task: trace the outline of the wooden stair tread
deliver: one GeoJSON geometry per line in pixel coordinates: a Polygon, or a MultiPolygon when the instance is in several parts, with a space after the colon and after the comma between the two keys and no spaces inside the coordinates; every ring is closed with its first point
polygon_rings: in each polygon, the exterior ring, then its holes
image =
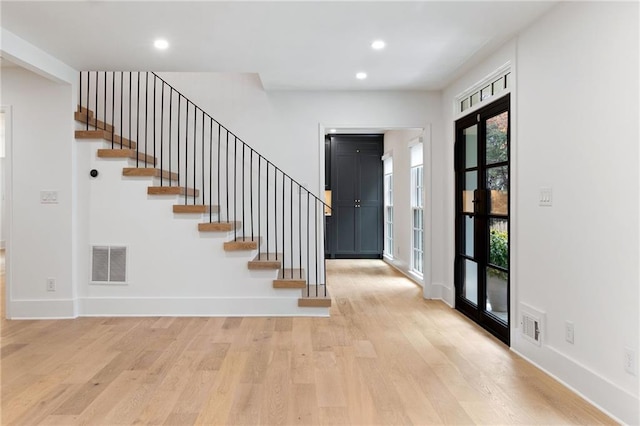
{"type": "Polygon", "coordinates": [[[215,222],[198,223],[198,230],[202,232],[227,232],[231,231],[240,227],[240,221],[233,222],[229,222],[221,221],[220,222],[214,221],[215,222]]]}
{"type": "Polygon", "coordinates": [[[75,112],[82,114],[83,114],[86,118],[87,112],[90,118],[94,117],[94,113],[93,111],[79,105],[77,105],[77,111],[75,112]]]}
{"type": "Polygon", "coordinates": [[[113,126],[95,118],[93,112],[90,113],[87,121],[87,115],[85,111],[84,113],[76,111],[74,115],[75,120],[86,124],[88,122],[89,125],[97,128],[98,129],[102,129],[112,133],[114,129],[113,126]]]}
{"type": "Polygon", "coordinates": [[[156,177],[176,181],[178,180],[178,174],[169,171],[151,167],[147,168],[141,167],[137,168],[123,168],[123,176],[128,176],[151,177],[156,177]]]}
{"type": "Polygon", "coordinates": [[[284,268],[286,269],[279,269],[277,278],[273,280],[273,288],[297,288],[306,289],[307,287],[306,274],[304,269],[298,269],[284,268]]]}
{"type": "Polygon", "coordinates": [[[248,269],[253,270],[276,270],[282,267],[282,253],[267,253],[263,252],[256,255],[256,257],[252,260],[248,261],[248,269]]]}
{"type": "Polygon", "coordinates": [[[192,188],[180,186],[150,186],[147,190],[147,195],[181,195],[195,197],[199,197],[199,190],[192,188]]]}
{"type": "Polygon", "coordinates": [[[100,129],[96,130],[75,130],[75,138],[78,139],[104,139],[105,135],[105,131],[100,129]]]}
{"type": "Polygon", "coordinates": [[[75,130],[75,139],[103,139],[105,143],[112,144],[114,148],[125,148],[136,149],[136,143],[126,138],[122,138],[118,135],[112,135],[112,133],[101,129],[96,130],[75,130]]]}
{"type": "Polygon", "coordinates": [[[260,241],[260,237],[254,237],[253,240],[250,236],[248,237],[239,237],[234,240],[225,242],[223,245],[224,251],[234,251],[255,250],[258,248],[260,241]]]}
{"type": "Polygon", "coordinates": [[[212,206],[199,204],[193,205],[177,204],[173,206],[173,213],[181,214],[182,213],[186,214],[193,213],[203,213],[201,214],[207,213],[211,210],[213,213],[217,213],[219,210],[219,206],[215,205],[212,206]]]}
{"type": "Polygon", "coordinates": [[[103,158],[129,158],[134,160],[138,159],[140,161],[150,164],[155,165],[157,161],[154,156],[147,155],[143,153],[136,153],[136,150],[132,149],[98,149],[98,157],[103,158]]]}
{"type": "Polygon", "coordinates": [[[310,285],[304,288],[301,292],[301,296],[298,300],[298,307],[331,307],[331,298],[327,289],[325,297],[325,285],[310,285]],[[316,286],[317,288],[318,295],[316,295],[316,286]]]}

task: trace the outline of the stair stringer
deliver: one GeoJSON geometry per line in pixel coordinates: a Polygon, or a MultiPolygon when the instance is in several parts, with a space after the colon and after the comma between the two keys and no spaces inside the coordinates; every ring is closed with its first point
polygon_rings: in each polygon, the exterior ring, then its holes
{"type": "Polygon", "coordinates": [[[91,284],[88,277],[85,285],[78,289],[78,314],[86,316],[329,316],[329,308],[299,307],[300,289],[275,289],[272,284],[277,271],[257,271],[247,269],[247,262],[255,257],[257,251],[235,252],[224,251],[223,242],[233,239],[233,233],[202,233],[197,231],[197,224],[203,221],[203,215],[194,214],[178,215],[172,212],[172,205],[184,201],[184,197],[173,195],[147,195],[147,186],[159,184],[159,178],[122,177],[122,167],[132,167],[134,160],[97,158],[96,151],[105,144],[97,140],[78,143],[78,158],[91,158],[90,164],[78,164],[79,169],[95,169],[100,173],[94,179],[87,174],[89,214],[88,231],[90,245],[126,245],[129,251],[127,285],[101,285],[91,284]]]}

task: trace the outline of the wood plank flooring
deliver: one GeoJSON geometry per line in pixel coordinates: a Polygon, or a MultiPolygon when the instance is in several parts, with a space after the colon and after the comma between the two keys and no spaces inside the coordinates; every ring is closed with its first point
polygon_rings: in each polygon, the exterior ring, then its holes
{"type": "Polygon", "coordinates": [[[330,318],[86,318],[52,321],[2,321],[1,380],[2,425],[51,424],[71,425],[82,424],[129,425],[133,424],[274,425],[324,424],[367,425],[414,424],[610,424],[614,422],[566,388],[509,351],[509,349],[442,302],[422,300],[421,289],[379,260],[337,260],[328,262],[329,286],[334,299],[330,318]]]}

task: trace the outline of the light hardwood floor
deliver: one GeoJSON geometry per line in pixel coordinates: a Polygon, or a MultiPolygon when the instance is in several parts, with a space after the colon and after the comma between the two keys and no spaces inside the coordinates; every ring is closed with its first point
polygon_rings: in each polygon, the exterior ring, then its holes
{"type": "Polygon", "coordinates": [[[612,424],[612,420],[545,374],[510,352],[508,348],[441,302],[422,300],[419,288],[381,261],[328,261],[329,284],[334,300],[330,318],[91,318],[51,321],[2,321],[1,387],[2,425],[17,424],[208,424],[343,424],[359,425],[422,424],[612,424]]]}

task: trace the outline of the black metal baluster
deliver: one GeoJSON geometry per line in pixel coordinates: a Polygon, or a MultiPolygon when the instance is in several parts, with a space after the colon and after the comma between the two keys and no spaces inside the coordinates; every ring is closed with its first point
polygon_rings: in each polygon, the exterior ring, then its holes
{"type": "Polygon", "coordinates": [[[181,113],[181,104],[182,96],[178,91],[178,98],[177,121],[177,139],[176,137],[177,143],[177,170],[178,178],[176,184],[178,186],[180,186],[180,135],[181,113]]]}
{"type": "MultiPolygon", "coordinates": [[[[254,222],[253,199],[254,195],[253,190],[253,154],[254,152],[252,148],[250,148],[250,165],[249,169],[250,179],[250,209],[251,231],[251,240],[254,241],[254,222]]],[[[258,241],[258,246],[260,245],[258,241]]]]}
{"type": "Polygon", "coordinates": [[[323,245],[321,253],[322,257],[323,267],[323,271],[322,271],[324,279],[324,297],[327,297],[327,287],[326,264],[326,258],[325,254],[327,241],[326,230],[326,217],[324,212],[325,206],[324,202],[322,206],[323,212],[323,218],[322,222],[323,230],[323,245]]]}
{"type": "MultiPolygon", "coordinates": [[[[87,118],[86,129],[89,130],[89,93],[91,90],[91,72],[87,71],[87,118]]],[[[82,108],[82,101],[82,100],[80,100],[80,104],[82,108]]],[[[81,107],[80,111],[82,111],[81,107]]]]}
{"type": "MultiPolygon", "coordinates": [[[[205,191],[205,132],[204,128],[205,124],[205,114],[203,110],[202,113],[202,143],[201,162],[202,164],[201,169],[202,185],[201,189],[202,193],[202,203],[204,206],[206,202],[205,191]]],[[[194,195],[194,201],[195,199],[195,193],[194,195]]],[[[195,192],[195,186],[194,189],[195,192]]]]}
{"type": "Polygon", "coordinates": [[[221,134],[221,126],[218,122],[218,129],[217,162],[217,184],[218,218],[218,224],[221,220],[221,202],[220,195],[221,197],[220,190],[221,186],[220,185],[221,180],[220,161],[220,155],[221,149],[220,151],[221,140],[220,142],[221,134]]]}
{"type": "MultiPolygon", "coordinates": [[[[197,169],[196,171],[197,165],[196,152],[197,122],[197,108],[194,103],[194,114],[193,137],[193,190],[194,192],[196,187],[196,175],[197,169]]],[[[187,186],[185,183],[185,201],[187,198],[187,186]]],[[[193,205],[196,205],[195,191],[193,196],[193,205]]]]}
{"type": "MultiPolygon", "coordinates": [[[[153,83],[153,156],[155,159],[156,155],[156,126],[157,128],[156,121],[156,109],[157,105],[156,96],[156,82],[157,80],[154,74],[153,83]]],[[[146,160],[145,163],[146,165],[146,160]]]]}
{"type": "Polygon", "coordinates": [[[140,157],[139,156],[139,145],[140,137],[139,139],[140,115],[140,72],[137,72],[137,100],[136,104],[137,108],[137,113],[136,136],[136,158],[140,157]]]}
{"type": "MultiPolygon", "coordinates": [[[[144,134],[145,138],[145,145],[144,154],[146,155],[148,152],[148,99],[149,95],[148,84],[148,78],[149,74],[150,73],[146,72],[145,83],[145,130],[144,134]]],[[[138,167],[139,159],[139,158],[136,158],[136,163],[138,167]]],[[[145,163],[144,167],[146,168],[147,167],[146,162],[145,163]]]]}
{"type": "Polygon", "coordinates": [[[98,77],[99,75],[97,70],[95,73],[96,78],[95,91],[95,109],[94,114],[95,126],[94,126],[97,131],[98,127],[98,91],[99,81],[98,77]]]}
{"type": "MultiPolygon", "coordinates": [[[[277,168],[274,164],[274,200],[273,198],[274,204],[274,240],[275,252],[276,260],[278,260],[278,244],[277,221],[277,168]]],[[[282,268],[284,268],[284,263],[282,263],[282,268]]]]}
{"type": "Polygon", "coordinates": [[[122,145],[123,123],[123,75],[124,74],[121,70],[120,75],[121,76],[120,87],[120,132],[119,130],[120,136],[120,149],[124,148],[123,147],[122,145]]]}
{"type": "MultiPolygon", "coordinates": [[[[168,151],[168,174],[169,186],[173,186],[172,183],[172,178],[171,173],[172,175],[172,111],[173,87],[170,86],[169,103],[169,118],[168,151]]],[[[161,169],[160,173],[162,174],[164,173],[161,169]]]]}
{"type": "Polygon", "coordinates": [[[226,188],[226,217],[228,222],[230,222],[229,217],[229,187],[228,189],[229,183],[229,164],[228,166],[229,158],[229,149],[228,151],[229,143],[229,131],[225,128],[226,133],[226,137],[225,164],[226,180],[225,178],[226,188]]]}
{"type": "MultiPolygon", "coordinates": [[[[212,222],[213,199],[212,198],[212,179],[213,157],[213,118],[210,121],[210,145],[209,150],[210,154],[209,169],[209,221],[212,222]]],[[[204,203],[204,198],[203,201],[204,203]]]]}
{"type": "Polygon", "coordinates": [[[291,258],[290,262],[291,270],[291,277],[293,280],[294,260],[294,245],[293,224],[293,220],[294,216],[293,209],[293,181],[294,180],[290,179],[290,244],[291,258]]]}
{"type": "Polygon", "coordinates": [[[86,124],[86,128],[87,132],[89,130],[89,126],[90,118],[89,114],[90,90],[90,73],[88,70],[87,75],[87,96],[86,94],[87,101],[86,110],[87,108],[86,119],[87,117],[86,124]]]}
{"type": "Polygon", "coordinates": [[[315,220],[314,224],[315,236],[314,244],[315,264],[315,268],[316,280],[315,280],[316,298],[318,295],[318,281],[319,283],[318,274],[318,234],[317,236],[318,230],[318,207],[317,203],[318,199],[314,195],[314,200],[315,220]]]}
{"type": "Polygon", "coordinates": [[[114,147],[114,142],[115,128],[116,130],[115,123],[115,82],[116,76],[115,78],[115,73],[111,73],[112,75],[112,112],[111,116],[112,120],[111,146],[111,149],[115,148],[114,147]]]}
{"type": "MultiPolygon", "coordinates": [[[[267,260],[269,260],[269,248],[270,250],[269,243],[269,203],[269,162],[265,158],[266,168],[266,185],[265,192],[266,214],[266,220],[265,224],[266,228],[267,256],[267,260]]],[[[277,259],[277,253],[276,255],[276,261],[277,259]]]]}
{"type": "MultiPolygon", "coordinates": [[[[186,103],[186,107],[185,130],[185,160],[184,165],[185,189],[188,184],[188,138],[189,116],[189,102],[185,97],[186,103]]],[[[184,201],[187,206],[187,197],[185,195],[184,201]]]]}
{"type": "MultiPolygon", "coordinates": [[[[104,87],[103,96],[103,126],[104,130],[107,130],[107,121],[106,112],[107,108],[106,104],[107,88],[107,74],[106,72],[107,71],[103,72],[103,83],[104,87]]],[[[96,120],[98,116],[96,114],[96,120]]]]}
{"type": "MultiPolygon", "coordinates": [[[[258,194],[257,199],[258,224],[258,238],[261,238],[261,216],[260,212],[261,212],[260,208],[261,198],[261,157],[258,153],[258,166],[257,181],[258,185],[257,194],[258,194]]],[[[260,259],[261,249],[261,244],[258,244],[258,252],[259,256],[258,259],[260,259]]],[[[267,242],[267,254],[268,252],[268,240],[267,242]]]]}
{"type": "Polygon", "coordinates": [[[246,238],[245,229],[245,222],[246,224],[245,217],[245,145],[242,141],[242,236],[243,242],[246,238]]]}
{"type": "MultiPolygon", "coordinates": [[[[164,132],[164,82],[160,82],[162,83],[161,88],[161,103],[160,126],[160,187],[164,186],[164,178],[162,170],[163,170],[164,148],[164,140],[163,136],[164,132]]],[[[155,77],[154,80],[155,82],[155,77]]]]}
{"type": "Polygon", "coordinates": [[[310,256],[309,247],[309,235],[310,237],[309,220],[310,212],[309,207],[310,209],[309,200],[309,193],[307,190],[307,240],[306,238],[307,244],[307,254],[306,258],[307,262],[306,275],[307,275],[306,279],[307,283],[307,297],[309,297],[309,288],[310,290],[309,281],[309,265],[310,261],[309,256],[310,256]]]}
{"type": "Polygon", "coordinates": [[[282,232],[282,248],[283,252],[282,265],[282,278],[284,279],[285,276],[286,262],[285,235],[285,220],[286,216],[285,205],[285,175],[286,174],[282,173],[282,215],[283,213],[282,222],[283,227],[282,232]]]}
{"type": "Polygon", "coordinates": [[[301,210],[302,202],[301,197],[302,199],[302,188],[299,184],[298,186],[299,198],[299,210],[298,214],[299,226],[298,234],[299,244],[299,270],[300,268],[299,274],[301,280],[302,278],[302,220],[301,216],[302,212],[301,210]]]}
{"type": "Polygon", "coordinates": [[[233,198],[234,203],[233,210],[233,220],[234,224],[233,228],[234,232],[234,241],[237,241],[237,229],[236,225],[237,221],[237,216],[236,212],[237,208],[237,138],[234,134],[234,151],[233,182],[234,187],[233,190],[234,191],[233,198]]]}
{"type": "MultiPolygon", "coordinates": [[[[78,112],[82,115],[82,100],[83,96],[82,92],[83,88],[83,80],[82,75],[83,77],[83,73],[81,70],[79,73],[79,108],[78,112]]],[[[89,118],[88,113],[88,109],[87,107],[86,118],[86,130],[88,130],[88,126],[89,118]]]]}
{"type": "Polygon", "coordinates": [[[132,73],[130,70],[129,75],[129,95],[128,93],[129,99],[129,109],[128,114],[129,114],[128,118],[129,120],[128,122],[129,148],[131,148],[130,141],[131,143],[131,124],[132,124],[131,120],[131,116],[132,112],[131,113],[132,93],[132,73]]]}

